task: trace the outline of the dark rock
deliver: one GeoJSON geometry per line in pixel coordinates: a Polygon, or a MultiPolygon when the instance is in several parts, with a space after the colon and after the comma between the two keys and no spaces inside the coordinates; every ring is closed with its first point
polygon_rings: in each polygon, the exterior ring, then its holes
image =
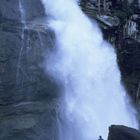
{"type": "Polygon", "coordinates": [[[2,25],[0,29],[0,91],[0,139],[3,140],[49,140],[56,139],[57,135],[57,118],[59,105],[57,104],[59,99],[60,86],[56,82],[51,76],[47,75],[42,64],[43,64],[47,54],[54,48],[54,43],[55,38],[54,34],[50,29],[46,27],[39,25],[35,21],[32,26],[31,22],[27,29],[25,29],[20,26],[12,26],[2,25]]]}
{"type": "Polygon", "coordinates": [[[135,129],[123,126],[118,126],[112,125],[109,129],[109,133],[108,140],[140,140],[140,131],[139,131],[135,129]]]}
{"type": "Polygon", "coordinates": [[[21,22],[21,12],[19,3],[21,2],[23,10],[24,13],[25,11],[25,19],[28,20],[32,20],[38,17],[42,17],[44,14],[44,9],[42,4],[40,0],[32,0],[34,1],[28,0],[1,0],[0,3],[0,22],[5,22],[9,21],[16,22],[21,22]]]}
{"type": "Polygon", "coordinates": [[[20,17],[19,4],[19,0],[12,0],[14,1],[8,0],[1,0],[0,3],[0,20],[6,19],[16,21],[20,21],[20,17]]]}
{"type": "Polygon", "coordinates": [[[58,111],[59,105],[58,106],[60,87],[52,77],[47,74],[43,66],[46,59],[46,55],[53,50],[55,41],[55,37],[53,31],[48,28],[47,25],[43,25],[44,21],[37,18],[44,16],[44,10],[40,0],[1,0],[0,3],[0,140],[55,140],[57,137],[57,125],[58,111]],[[23,10],[25,10],[21,12],[25,12],[25,19],[26,29],[22,24],[21,18],[22,18],[19,2],[21,2],[23,10]]]}
{"type": "Polygon", "coordinates": [[[119,50],[118,48],[118,60],[119,60],[118,62],[120,66],[120,69],[122,73],[122,77],[124,82],[126,86],[128,91],[134,100],[135,101],[137,100],[136,97],[137,88],[139,83],[140,77],[140,60],[139,62],[140,56],[140,44],[136,41],[135,40],[130,38],[126,38],[122,43],[123,48],[122,46],[119,50]]]}
{"type": "Polygon", "coordinates": [[[39,18],[45,15],[43,6],[41,2],[41,0],[22,0],[23,7],[25,10],[25,14],[26,20],[32,20],[36,18],[39,18]]]}

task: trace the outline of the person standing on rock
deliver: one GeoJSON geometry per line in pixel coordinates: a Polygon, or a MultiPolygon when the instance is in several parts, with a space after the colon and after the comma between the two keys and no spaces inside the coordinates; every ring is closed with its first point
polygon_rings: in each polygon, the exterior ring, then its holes
{"type": "Polygon", "coordinates": [[[104,140],[101,135],[100,137],[99,135],[99,139],[97,140],[104,140]]]}

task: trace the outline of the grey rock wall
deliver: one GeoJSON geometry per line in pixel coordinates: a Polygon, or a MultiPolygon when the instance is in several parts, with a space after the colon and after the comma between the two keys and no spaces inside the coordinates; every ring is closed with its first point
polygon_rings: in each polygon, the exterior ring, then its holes
{"type": "Polygon", "coordinates": [[[26,13],[26,18],[27,26],[25,30],[24,27],[21,23],[21,14],[19,8],[19,0],[1,0],[0,3],[0,68],[0,140],[53,140],[57,139],[57,134],[58,130],[57,125],[58,119],[58,115],[57,111],[59,107],[57,103],[59,100],[59,96],[60,86],[56,84],[55,80],[46,73],[44,68],[46,57],[47,53],[53,50],[55,42],[55,36],[53,32],[48,27],[41,24],[38,19],[44,15],[43,5],[42,7],[40,0],[23,0],[23,5],[25,9],[26,13]]]}
{"type": "Polygon", "coordinates": [[[1,22],[6,20],[10,21],[8,20],[15,22],[20,22],[21,20],[21,16],[19,3],[21,2],[22,5],[25,11],[25,14],[26,20],[33,20],[35,18],[43,16],[44,14],[43,6],[41,2],[39,1],[41,0],[1,0],[0,3],[0,20],[1,22]]]}
{"type": "Polygon", "coordinates": [[[8,0],[1,0],[0,3],[0,19],[1,21],[5,19],[7,19],[15,21],[20,21],[20,17],[19,6],[19,0],[12,0],[14,1],[8,0]]]}

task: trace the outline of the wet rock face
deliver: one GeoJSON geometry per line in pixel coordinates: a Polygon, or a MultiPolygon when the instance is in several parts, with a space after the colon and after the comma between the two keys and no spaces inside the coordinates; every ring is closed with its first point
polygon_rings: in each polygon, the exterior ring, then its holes
{"type": "Polygon", "coordinates": [[[28,29],[24,31],[24,39],[22,40],[21,36],[22,32],[19,30],[15,31],[15,33],[11,32],[4,31],[0,31],[1,36],[0,37],[0,43],[1,41],[0,47],[1,51],[0,52],[0,67],[1,65],[0,74],[1,90],[4,94],[1,96],[0,100],[0,104],[3,105],[19,102],[22,100],[38,100],[43,97],[43,99],[48,98],[48,94],[50,94],[50,96],[55,96],[56,90],[57,92],[56,86],[54,89],[53,80],[53,79],[46,74],[44,70],[43,63],[45,59],[45,52],[47,53],[48,49],[53,47],[54,40],[53,33],[47,29],[44,33],[29,29],[28,29]]]}
{"type": "Polygon", "coordinates": [[[19,29],[15,28],[13,31],[1,29],[0,32],[0,94],[0,130],[1,136],[0,134],[0,139],[5,140],[38,140],[38,139],[42,140],[46,140],[55,139],[52,137],[56,136],[55,129],[57,128],[56,124],[56,118],[57,98],[59,94],[59,88],[54,79],[47,75],[44,70],[43,63],[45,59],[45,54],[53,48],[54,42],[54,37],[53,32],[48,29],[43,32],[37,30],[29,29],[24,30],[24,39],[21,39],[22,31],[19,27],[19,29]]]}
{"type": "Polygon", "coordinates": [[[10,20],[11,21],[20,22],[21,20],[21,16],[19,3],[21,2],[23,7],[26,12],[25,11],[26,20],[33,20],[35,18],[40,17],[44,15],[43,6],[41,2],[39,1],[41,0],[11,0],[13,1],[9,0],[1,0],[0,3],[0,21],[10,20]]]}
{"type": "Polygon", "coordinates": [[[138,130],[123,126],[116,126],[114,125],[109,128],[109,133],[108,140],[140,140],[140,131],[138,131],[138,130]]]}
{"type": "Polygon", "coordinates": [[[19,0],[12,0],[14,1],[6,0],[1,0],[0,3],[0,20],[8,19],[11,20],[16,21],[20,21],[20,17],[19,6],[19,0]]]}
{"type": "Polygon", "coordinates": [[[41,0],[28,0],[24,1],[26,0],[21,0],[23,5],[23,7],[25,10],[25,14],[26,20],[32,20],[39,17],[39,18],[45,15],[44,11],[43,10],[43,6],[41,2],[39,1],[41,0]]]}
{"type": "Polygon", "coordinates": [[[23,0],[23,4],[26,9],[26,20],[30,21],[27,28],[25,30],[20,23],[21,15],[19,8],[19,0],[0,0],[0,16],[2,17],[0,23],[0,139],[3,140],[55,140],[57,137],[57,108],[59,107],[57,104],[60,90],[60,86],[56,84],[55,80],[46,73],[44,67],[46,56],[52,50],[54,46],[55,38],[53,31],[47,27],[42,25],[36,21],[32,22],[31,20],[33,20],[43,15],[44,11],[39,0],[23,0]]]}
{"type": "Polygon", "coordinates": [[[139,62],[140,58],[140,44],[136,41],[134,39],[128,38],[123,41],[125,42],[122,42],[122,46],[123,46],[122,48],[118,50],[118,58],[121,71],[123,75],[122,76],[123,80],[125,83],[128,90],[128,91],[136,103],[138,101],[140,96],[138,95],[136,95],[138,89],[138,85],[140,81],[139,82],[140,78],[140,60],[139,62]]]}

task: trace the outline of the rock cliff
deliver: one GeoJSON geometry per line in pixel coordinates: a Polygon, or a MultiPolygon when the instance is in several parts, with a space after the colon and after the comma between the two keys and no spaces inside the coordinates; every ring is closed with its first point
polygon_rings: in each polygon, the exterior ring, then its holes
{"type": "Polygon", "coordinates": [[[57,113],[56,109],[58,106],[57,104],[59,88],[53,78],[46,74],[43,67],[43,63],[45,58],[45,54],[52,50],[54,45],[54,34],[44,23],[42,18],[40,18],[44,16],[43,6],[41,4],[40,0],[25,0],[21,1],[17,0],[1,0],[0,3],[0,139],[3,140],[53,140],[57,135],[57,113]],[[25,11],[25,24],[22,23],[22,10],[20,6],[20,2],[22,2],[22,5],[25,11]],[[26,23],[26,29],[24,26],[26,23]]]}

